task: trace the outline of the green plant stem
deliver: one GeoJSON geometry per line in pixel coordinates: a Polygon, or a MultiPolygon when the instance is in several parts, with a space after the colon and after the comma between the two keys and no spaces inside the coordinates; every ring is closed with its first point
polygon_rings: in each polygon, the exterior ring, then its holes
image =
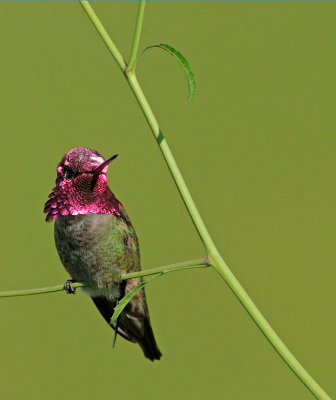
{"type": "Polygon", "coordinates": [[[115,45],[104,27],[98,17],[95,13],[88,1],[84,0],[79,0],[80,3],[84,10],[87,14],[99,34],[100,35],[111,54],[122,71],[125,71],[127,65],[123,57],[115,45]]]}
{"type": "Polygon", "coordinates": [[[267,321],[234,275],[221,256],[212,240],[202,219],[191,196],[173,156],[166,140],[163,135],[138,82],[134,72],[127,72],[126,76],[134,94],[150,126],[172,176],[195,226],[207,251],[209,257],[210,263],[226,282],[267,339],[282,358],[298,377],[317,398],[326,400],[330,398],[319,385],[296,359],[267,321]]]}
{"type": "MultiPolygon", "coordinates": [[[[64,290],[64,284],[62,285],[58,285],[46,287],[29,289],[18,290],[8,291],[4,291],[0,292],[0,298],[9,297],[25,296],[50,293],[62,291],[64,290]]],[[[76,288],[85,286],[81,283],[73,283],[72,287],[76,288]]]]}
{"type": "Polygon", "coordinates": [[[172,264],[155,268],[132,273],[123,274],[121,278],[123,280],[140,277],[152,275],[157,274],[163,274],[180,270],[188,269],[201,268],[207,267],[210,265],[207,257],[199,259],[180,263],[172,264]]]}
{"type": "Polygon", "coordinates": [[[150,127],[166,163],[184,203],[194,225],[206,250],[207,254],[211,254],[208,245],[214,245],[202,219],[198,211],[176,162],[165,138],[152,111],[133,71],[127,71],[125,75],[130,86],[147,121],[150,127]]]}
{"type": "MultiPolygon", "coordinates": [[[[209,262],[207,257],[203,258],[174,264],[167,265],[141,271],[123,274],[120,279],[124,280],[141,277],[161,274],[165,274],[171,272],[182,270],[198,268],[204,268],[209,266],[209,262]]],[[[32,295],[43,294],[57,292],[65,290],[64,285],[58,285],[46,287],[39,288],[18,290],[8,291],[4,291],[0,292],[0,298],[8,297],[12,297],[32,295]]],[[[86,286],[82,283],[72,283],[73,288],[76,288],[86,286]]]]}
{"type": "MultiPolygon", "coordinates": [[[[139,84],[134,71],[124,70],[124,74],[152,131],[167,165],[190,216],[205,247],[211,264],[220,275],[223,278],[264,335],[281,357],[292,370],[316,398],[323,400],[331,400],[327,394],[296,359],[263,316],[224,261],[211,238],[191,196],[173,156],[156,119],[139,84]]],[[[110,46],[112,39],[107,39],[108,35],[100,22],[97,24],[98,19],[91,7],[90,13],[86,12],[115,59],[116,59],[114,47],[110,46]]]]}
{"type": "Polygon", "coordinates": [[[140,39],[144,13],[145,5],[145,0],[140,0],[139,5],[137,20],[135,32],[133,42],[131,53],[129,61],[127,68],[130,71],[134,69],[136,58],[137,56],[140,39]]]}

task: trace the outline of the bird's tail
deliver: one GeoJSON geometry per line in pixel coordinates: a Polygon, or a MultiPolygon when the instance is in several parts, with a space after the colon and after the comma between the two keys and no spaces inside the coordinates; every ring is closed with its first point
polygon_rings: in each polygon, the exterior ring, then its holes
{"type": "Polygon", "coordinates": [[[150,322],[149,318],[144,319],[144,334],[140,339],[139,337],[138,342],[144,353],[145,357],[151,360],[152,361],[156,360],[160,360],[160,359],[162,355],[157,345],[152,328],[150,322]]]}
{"type": "MultiPolygon", "coordinates": [[[[142,288],[132,299],[119,316],[117,322],[111,325],[114,330],[120,335],[131,342],[138,343],[142,349],[146,358],[150,359],[152,361],[160,359],[162,355],[156,343],[153,331],[151,325],[144,291],[142,288]]],[[[92,297],[92,299],[98,309],[104,318],[109,324],[116,305],[116,301],[112,301],[104,297],[92,297]]],[[[140,283],[137,279],[131,279],[126,282],[121,298],[126,294],[134,287],[140,283]]]]}

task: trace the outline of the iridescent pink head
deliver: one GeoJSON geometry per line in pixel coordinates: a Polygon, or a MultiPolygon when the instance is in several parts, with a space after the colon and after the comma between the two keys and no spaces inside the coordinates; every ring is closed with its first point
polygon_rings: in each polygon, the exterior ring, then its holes
{"type": "Polygon", "coordinates": [[[45,203],[44,211],[47,215],[46,220],[50,221],[63,215],[83,215],[88,213],[99,214],[113,214],[120,215],[122,205],[118,202],[108,186],[106,175],[108,164],[117,157],[117,154],[106,160],[96,151],[88,148],[80,147],[70,150],[63,158],[57,168],[57,172],[56,185],[49,197],[50,199],[45,203]]]}

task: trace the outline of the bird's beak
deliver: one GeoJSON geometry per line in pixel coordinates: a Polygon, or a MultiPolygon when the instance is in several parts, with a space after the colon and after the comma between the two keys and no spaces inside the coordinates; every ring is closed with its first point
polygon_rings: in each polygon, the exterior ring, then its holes
{"type": "Polygon", "coordinates": [[[97,182],[98,178],[99,175],[104,168],[119,155],[117,154],[113,155],[113,156],[106,160],[95,169],[91,172],[93,174],[93,178],[91,184],[91,191],[93,190],[97,182]]]}
{"type": "Polygon", "coordinates": [[[112,161],[119,155],[117,154],[113,155],[113,156],[106,160],[95,169],[92,171],[93,175],[98,176],[101,171],[112,161]]]}

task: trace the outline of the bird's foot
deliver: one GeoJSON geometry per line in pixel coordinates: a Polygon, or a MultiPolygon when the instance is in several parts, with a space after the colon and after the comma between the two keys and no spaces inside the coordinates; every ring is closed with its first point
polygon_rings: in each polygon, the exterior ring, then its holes
{"type": "Polygon", "coordinates": [[[71,279],[72,280],[67,280],[65,284],[64,283],[64,288],[67,294],[75,294],[76,290],[77,289],[73,287],[73,283],[75,283],[75,280],[71,279]]]}

